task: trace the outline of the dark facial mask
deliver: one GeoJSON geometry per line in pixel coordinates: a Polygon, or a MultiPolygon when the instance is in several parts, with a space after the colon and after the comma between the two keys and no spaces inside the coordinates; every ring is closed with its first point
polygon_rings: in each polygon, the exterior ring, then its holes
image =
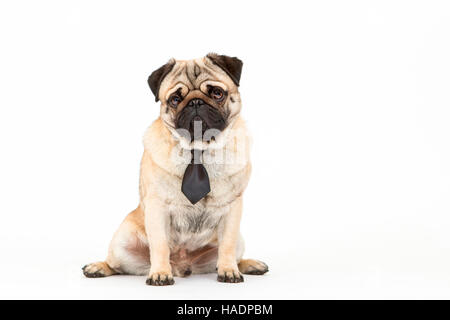
{"type": "Polygon", "coordinates": [[[176,128],[188,130],[191,136],[191,141],[198,138],[200,132],[194,132],[194,123],[201,121],[202,125],[201,130],[201,134],[204,134],[206,130],[211,129],[215,129],[221,132],[225,127],[226,122],[222,114],[215,108],[206,103],[201,99],[192,99],[188,104],[180,113],[177,118],[176,123],[176,128]]]}

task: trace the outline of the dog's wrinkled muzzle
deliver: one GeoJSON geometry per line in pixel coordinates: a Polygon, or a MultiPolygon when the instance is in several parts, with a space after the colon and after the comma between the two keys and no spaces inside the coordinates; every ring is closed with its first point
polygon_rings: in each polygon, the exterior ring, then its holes
{"type": "Polygon", "coordinates": [[[193,98],[188,103],[179,114],[176,121],[176,128],[179,129],[179,128],[183,129],[188,130],[191,136],[191,141],[201,139],[206,130],[211,129],[215,129],[221,131],[225,128],[225,120],[223,116],[218,109],[204,102],[204,100],[197,98],[193,98]],[[195,129],[196,129],[195,122],[201,122],[201,132],[196,132],[195,129]]]}

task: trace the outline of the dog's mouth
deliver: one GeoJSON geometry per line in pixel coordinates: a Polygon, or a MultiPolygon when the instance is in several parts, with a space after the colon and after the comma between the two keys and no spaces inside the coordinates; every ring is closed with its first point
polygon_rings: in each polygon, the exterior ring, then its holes
{"type": "Polygon", "coordinates": [[[176,129],[183,129],[189,133],[191,141],[196,140],[202,140],[209,141],[225,128],[226,124],[224,116],[215,108],[203,102],[203,100],[198,99],[201,103],[193,104],[189,103],[178,115],[176,121],[176,129]]]}

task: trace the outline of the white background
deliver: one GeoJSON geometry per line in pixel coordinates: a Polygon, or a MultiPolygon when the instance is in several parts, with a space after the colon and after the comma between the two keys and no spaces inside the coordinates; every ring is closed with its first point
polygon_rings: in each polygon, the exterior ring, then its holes
{"type": "Polygon", "coordinates": [[[0,216],[0,298],[121,298],[128,299],[303,298],[450,298],[450,7],[448,2],[422,1],[227,1],[2,1],[0,5],[0,216]],[[213,274],[177,279],[174,287],[146,287],[145,277],[119,276],[102,279],[85,279],[80,270],[84,264],[105,258],[109,240],[121,221],[138,204],[138,179],[143,133],[160,112],[147,84],[147,76],[171,57],[186,59],[200,57],[211,51],[236,56],[245,62],[240,86],[244,113],[254,138],[252,179],[246,193],[242,229],[246,242],[246,256],[267,262],[271,271],[263,277],[246,276],[244,284],[218,284],[213,274]]]}

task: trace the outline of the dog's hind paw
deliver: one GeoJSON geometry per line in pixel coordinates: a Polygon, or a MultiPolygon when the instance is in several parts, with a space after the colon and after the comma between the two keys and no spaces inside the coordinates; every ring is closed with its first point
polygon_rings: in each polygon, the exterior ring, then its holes
{"type": "Polygon", "coordinates": [[[244,274],[255,275],[262,275],[269,271],[268,265],[261,261],[250,259],[244,259],[239,262],[238,266],[240,271],[244,274]]]}
{"type": "Polygon", "coordinates": [[[96,278],[110,276],[116,274],[116,272],[112,269],[109,266],[106,262],[96,262],[84,266],[82,269],[85,276],[89,278],[96,278]]]}

